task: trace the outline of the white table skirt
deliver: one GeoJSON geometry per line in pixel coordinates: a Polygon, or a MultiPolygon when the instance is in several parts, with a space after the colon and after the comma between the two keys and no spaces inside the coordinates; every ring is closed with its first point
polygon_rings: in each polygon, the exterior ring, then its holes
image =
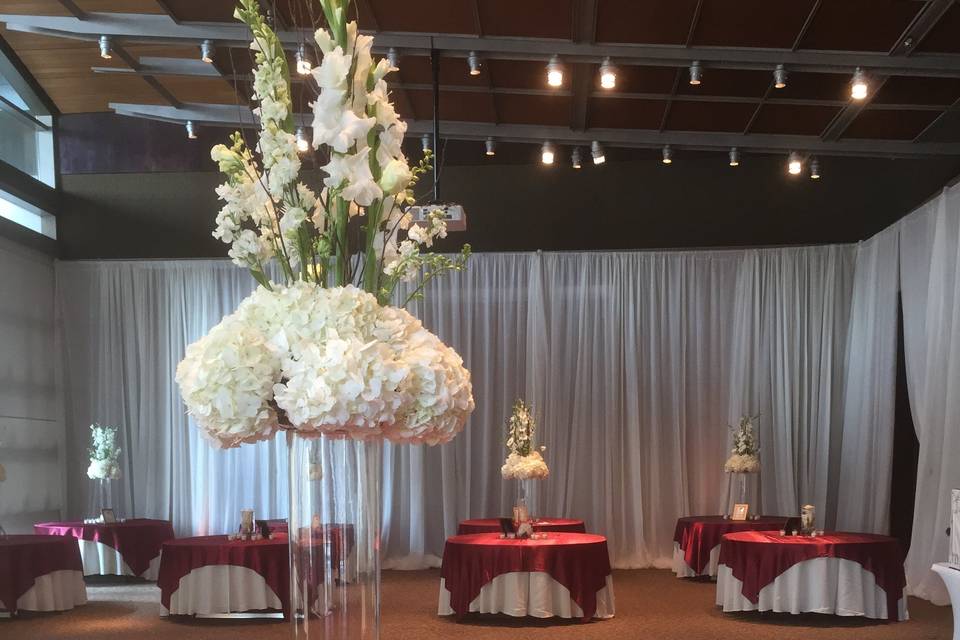
{"type": "Polygon", "coordinates": [[[945,563],[937,563],[932,566],[932,570],[940,576],[944,583],[948,591],[952,605],[954,620],[954,627],[953,640],[960,640],[960,570],[954,569],[945,563]]]}
{"type": "MultiPolygon", "coordinates": [[[[483,613],[502,613],[517,617],[530,616],[540,618],[556,617],[567,618],[581,618],[584,612],[571,597],[568,589],[544,572],[511,572],[496,577],[482,587],[480,594],[470,603],[469,611],[483,613]]],[[[615,606],[612,576],[606,576],[606,586],[597,592],[597,606],[594,618],[613,618],[615,613],[615,606]]],[[[445,580],[441,578],[438,611],[441,616],[451,615],[455,613],[450,605],[451,593],[446,589],[445,580]]]]}
{"type": "Polygon", "coordinates": [[[169,611],[161,606],[161,615],[207,615],[237,613],[256,610],[274,609],[282,610],[281,600],[260,574],[248,568],[234,565],[210,565],[194,569],[181,579],[177,590],[171,594],[169,611]]]}
{"type": "Polygon", "coordinates": [[[715,577],[717,573],[720,548],[718,544],[711,550],[709,563],[705,568],[705,572],[699,574],[686,563],[684,553],[678,543],[674,542],[673,569],[678,578],[685,578],[701,576],[706,576],[715,577]]]}
{"type": "MultiPolygon", "coordinates": [[[[742,582],[734,576],[728,566],[720,564],[717,579],[716,604],[726,612],[751,611],[770,611],[795,614],[812,612],[845,616],[861,616],[877,619],[887,619],[887,596],[883,589],[876,584],[875,576],[856,562],[838,558],[815,558],[794,565],[760,590],[758,604],[751,603],[742,593],[742,582]]],[[[909,620],[905,596],[898,602],[898,620],[909,620]]]]}
{"type": "MultiPolygon", "coordinates": [[[[83,575],[106,575],[137,576],[123,558],[119,551],[108,545],[96,541],[78,540],[79,547],[83,565],[83,575]]],[[[147,570],[139,576],[151,581],[156,581],[159,572],[160,558],[159,553],[151,562],[147,570]]]]}
{"type": "Polygon", "coordinates": [[[70,610],[76,606],[87,604],[87,594],[82,572],[73,570],[60,570],[43,575],[36,578],[33,586],[17,600],[17,609],[21,611],[33,611],[42,612],[70,610]]]}

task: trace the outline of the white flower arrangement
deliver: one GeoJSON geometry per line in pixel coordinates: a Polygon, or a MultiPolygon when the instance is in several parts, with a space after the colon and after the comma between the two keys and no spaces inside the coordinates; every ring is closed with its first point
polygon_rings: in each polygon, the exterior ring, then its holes
{"type": "Polygon", "coordinates": [[[119,479],[121,474],[119,459],[121,450],[117,445],[117,431],[116,427],[102,426],[96,423],[90,426],[91,434],[91,445],[88,451],[90,462],[86,475],[91,479],[119,479]]]}
{"type": "Polygon", "coordinates": [[[259,142],[251,148],[239,132],[231,136],[232,146],[218,145],[210,153],[228,180],[216,190],[223,203],[213,235],[230,245],[229,255],[235,263],[248,268],[261,286],[204,337],[190,345],[175,375],[189,412],[209,441],[224,448],[271,438],[279,428],[360,439],[385,438],[392,441],[435,444],[448,441],[461,430],[474,407],[470,377],[459,356],[402,309],[388,305],[399,282],[415,282],[402,306],[423,294],[425,284],[437,275],[464,269],[471,250],[467,244],[456,259],[422,251],[447,234],[440,212],[416,226],[406,208],[414,204],[413,187],[430,166],[431,154],[411,169],[401,150],[406,127],[390,102],[385,76],[395,70],[385,58],[375,62],[371,56],[372,37],[359,34],[356,23],[345,20],[349,0],[319,0],[328,28],[314,32],[315,52],[322,61],[311,72],[319,91],[313,104],[313,148],[327,159],[322,187],[315,191],[301,181],[287,58],[280,41],[261,15],[258,0],[240,0],[234,16],[249,26],[253,35],[255,115],[259,123],[259,142]],[[265,276],[267,263],[277,261],[284,277],[278,284],[265,276]]]}
{"type": "Polygon", "coordinates": [[[730,456],[724,466],[724,471],[730,473],[756,473],[760,471],[759,451],[754,422],[757,418],[753,416],[742,416],[737,427],[730,427],[734,432],[734,445],[730,456]]]}
{"type": "Polygon", "coordinates": [[[549,469],[541,453],[547,447],[542,447],[538,450],[534,450],[534,437],[536,426],[531,407],[519,398],[514,404],[511,415],[507,422],[507,432],[506,447],[510,451],[501,469],[501,474],[504,479],[542,479],[548,477],[549,469]]]}

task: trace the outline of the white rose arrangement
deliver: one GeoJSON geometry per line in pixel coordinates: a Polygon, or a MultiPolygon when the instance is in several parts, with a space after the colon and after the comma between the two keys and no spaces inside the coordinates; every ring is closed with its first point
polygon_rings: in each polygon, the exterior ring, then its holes
{"type": "Polygon", "coordinates": [[[117,431],[116,427],[102,426],[96,423],[90,426],[91,434],[91,445],[88,451],[90,462],[86,475],[91,479],[119,479],[121,474],[119,459],[121,450],[117,445],[117,431]]]}
{"type": "Polygon", "coordinates": [[[759,450],[754,423],[757,417],[751,416],[742,416],[737,427],[730,427],[734,432],[734,445],[730,456],[724,466],[724,471],[730,473],[758,473],[760,469],[759,450]]]}
{"type": "Polygon", "coordinates": [[[534,448],[534,437],[536,425],[531,406],[527,405],[521,398],[514,403],[511,415],[507,422],[507,435],[506,446],[509,452],[504,464],[501,468],[501,474],[504,479],[542,479],[548,477],[549,469],[541,453],[547,447],[540,447],[539,451],[534,448]]]}

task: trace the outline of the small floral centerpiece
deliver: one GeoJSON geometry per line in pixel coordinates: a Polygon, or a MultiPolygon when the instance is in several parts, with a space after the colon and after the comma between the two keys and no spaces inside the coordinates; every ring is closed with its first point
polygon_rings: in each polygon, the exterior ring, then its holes
{"type": "Polygon", "coordinates": [[[548,477],[549,469],[541,454],[547,447],[541,447],[538,451],[534,447],[534,436],[536,428],[536,423],[532,413],[532,407],[525,403],[521,398],[514,403],[511,415],[507,422],[507,434],[506,447],[510,451],[501,470],[503,479],[542,479],[548,477]]]}
{"type": "Polygon", "coordinates": [[[116,427],[102,426],[96,423],[90,426],[91,432],[91,445],[88,451],[90,462],[87,472],[88,478],[98,480],[112,480],[119,479],[121,474],[119,460],[121,450],[117,445],[117,431],[116,427]]]}
{"type": "Polygon", "coordinates": [[[759,452],[755,426],[756,416],[742,416],[737,427],[730,427],[734,434],[734,444],[731,453],[724,466],[724,471],[728,473],[758,473],[760,469],[759,452]]]}

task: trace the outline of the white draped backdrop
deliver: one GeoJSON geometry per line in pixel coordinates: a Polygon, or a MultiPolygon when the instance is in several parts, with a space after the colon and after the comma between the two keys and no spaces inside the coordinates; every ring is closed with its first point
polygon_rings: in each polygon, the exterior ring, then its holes
{"type": "MultiPolygon", "coordinates": [[[[607,535],[616,567],[670,566],[674,521],[683,514],[716,512],[724,506],[726,479],[721,469],[730,443],[727,426],[743,414],[760,414],[762,512],[789,514],[812,502],[825,526],[884,532],[888,525],[896,345],[897,290],[902,267],[911,397],[921,443],[920,479],[909,577],[916,592],[933,598],[938,587],[926,574],[931,562],[945,555],[946,489],[960,485],[960,469],[948,461],[960,451],[959,400],[945,392],[960,383],[960,287],[958,266],[960,195],[948,194],[861,245],[688,252],[476,254],[467,272],[438,281],[411,311],[462,355],[473,376],[477,408],[464,434],[443,447],[388,446],[384,454],[385,566],[414,568],[438,564],[444,541],[462,518],[507,514],[515,489],[500,479],[505,420],[517,396],[534,402],[552,476],[538,485],[533,501],[535,514],[584,517],[590,529],[607,535]]],[[[283,439],[230,451],[215,451],[200,440],[184,412],[172,375],[186,345],[203,334],[252,289],[251,276],[225,261],[60,262],[57,269],[58,311],[63,344],[70,511],[77,517],[90,508],[90,486],[85,480],[87,427],[94,420],[123,427],[123,513],[172,518],[179,534],[222,532],[235,526],[240,507],[251,506],[264,516],[286,515],[286,454],[283,439]]]]}

